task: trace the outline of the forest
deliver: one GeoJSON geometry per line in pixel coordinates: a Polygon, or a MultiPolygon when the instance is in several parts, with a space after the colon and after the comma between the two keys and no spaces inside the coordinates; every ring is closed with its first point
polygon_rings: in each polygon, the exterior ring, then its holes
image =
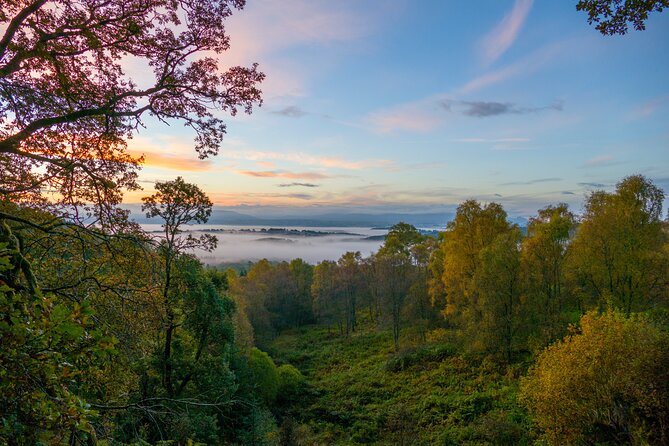
{"type": "Polygon", "coordinates": [[[541,439],[549,444],[666,444],[669,409],[669,231],[661,212],[665,193],[640,174],[621,179],[614,192],[594,191],[587,198],[583,215],[575,216],[565,204],[544,207],[524,229],[509,223],[502,205],[468,200],[459,205],[456,216],[436,238],[423,235],[413,226],[400,222],[391,228],[380,250],[368,258],[351,251],[337,260],[311,265],[299,259],[278,263],[259,261],[244,271],[207,269],[187,250],[216,245],[215,237],[205,234],[199,238],[180,233],[186,223],[206,222],[212,206],[205,193],[182,179],[156,184],[156,193],[144,199],[144,211],[163,221],[164,233],[153,239],[134,226],[115,234],[79,227],[51,214],[4,201],[0,271],[2,308],[2,424],[0,439],[13,444],[441,444],[530,444],[541,439]]]}
{"type": "MultiPolygon", "coordinates": [[[[142,213],[161,224],[161,232],[145,232],[122,206],[125,193],[140,194],[143,157],[128,150],[129,141],[151,123],[180,123],[194,136],[193,149],[201,162],[219,153],[230,117],[250,113],[262,104],[261,84],[266,77],[257,64],[222,66],[217,56],[231,49],[226,20],[245,5],[245,0],[22,0],[0,2],[0,410],[0,444],[15,445],[423,445],[610,444],[663,445],[669,443],[669,220],[664,213],[665,192],[648,176],[632,173],[610,188],[597,187],[586,194],[581,212],[561,202],[540,208],[524,228],[512,223],[501,203],[471,199],[460,202],[453,219],[433,237],[402,221],[392,225],[379,250],[370,256],[348,251],[336,261],[257,262],[234,269],[205,266],[192,252],[213,250],[219,242],[214,234],[189,230],[209,220],[215,203],[205,191],[182,176],[155,182],[141,200],[142,213]]],[[[577,6],[601,34],[625,34],[630,26],[643,31],[648,15],[667,7],[667,2],[579,1],[577,6]]],[[[524,114],[563,106],[526,108],[495,102],[476,103],[524,114]]],[[[299,180],[288,171],[251,174],[299,180]]],[[[310,183],[285,183],[277,187],[318,187],[310,183]]],[[[329,157],[324,163],[347,164],[329,157]]]]}

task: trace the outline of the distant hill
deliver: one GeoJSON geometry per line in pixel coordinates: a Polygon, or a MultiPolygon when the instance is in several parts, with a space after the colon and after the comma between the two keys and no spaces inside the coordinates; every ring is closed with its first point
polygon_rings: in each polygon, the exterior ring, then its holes
{"type": "MultiPolygon", "coordinates": [[[[449,212],[415,213],[390,213],[327,212],[320,214],[313,214],[299,215],[298,211],[292,210],[283,215],[273,212],[270,216],[252,215],[226,209],[214,208],[208,224],[218,224],[247,226],[290,227],[302,226],[311,227],[389,227],[399,222],[405,222],[418,227],[443,228],[453,218],[454,214],[449,212]]],[[[148,219],[141,211],[139,205],[126,205],[125,207],[131,211],[132,218],[139,223],[157,223],[158,219],[148,219]]]]}
{"type": "MultiPolygon", "coordinates": [[[[209,220],[209,224],[248,226],[283,227],[358,227],[381,228],[386,229],[399,222],[404,222],[415,226],[419,228],[444,229],[449,221],[453,219],[455,214],[451,211],[410,213],[406,212],[390,212],[370,213],[349,211],[327,212],[318,213],[313,211],[305,211],[298,208],[286,209],[283,213],[274,209],[268,209],[267,215],[263,215],[262,209],[252,209],[249,213],[215,207],[209,220]]],[[[141,212],[140,205],[125,205],[124,207],[130,210],[133,219],[139,223],[158,223],[158,219],[149,219],[141,212]]],[[[527,218],[519,216],[509,218],[510,222],[518,224],[521,228],[527,225],[527,218]]]]}
{"type": "Polygon", "coordinates": [[[267,218],[253,216],[226,210],[215,210],[209,220],[209,224],[253,225],[289,227],[296,226],[321,227],[333,226],[340,227],[388,227],[400,222],[405,222],[418,227],[444,227],[454,216],[450,213],[426,213],[414,214],[392,213],[377,214],[355,213],[328,213],[304,216],[290,215],[267,218]]]}

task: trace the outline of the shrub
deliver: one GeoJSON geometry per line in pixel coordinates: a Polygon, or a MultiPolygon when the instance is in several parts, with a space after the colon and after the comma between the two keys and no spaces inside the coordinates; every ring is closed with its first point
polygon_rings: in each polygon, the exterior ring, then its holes
{"type": "Polygon", "coordinates": [[[279,383],[278,394],[278,398],[285,401],[289,401],[299,397],[304,388],[306,381],[304,377],[298,369],[289,364],[285,364],[277,368],[279,383]]]}
{"type": "Polygon", "coordinates": [[[256,385],[255,390],[256,395],[262,399],[265,403],[270,404],[275,401],[278,393],[280,383],[277,368],[272,359],[268,354],[254,347],[249,351],[249,367],[256,385]]]}
{"type": "Polygon", "coordinates": [[[669,337],[667,332],[658,327],[645,315],[633,315],[628,318],[620,313],[611,311],[600,316],[592,312],[582,317],[580,332],[573,330],[571,335],[544,350],[537,362],[522,382],[521,399],[530,410],[537,425],[544,431],[545,439],[552,444],[572,444],[584,441],[641,444],[668,444],[666,428],[669,422],[669,337]]]}

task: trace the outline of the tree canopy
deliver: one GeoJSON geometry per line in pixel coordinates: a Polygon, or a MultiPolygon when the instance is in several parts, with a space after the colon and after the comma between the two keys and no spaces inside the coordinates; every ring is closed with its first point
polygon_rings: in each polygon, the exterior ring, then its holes
{"type": "Polygon", "coordinates": [[[586,11],[588,14],[588,24],[596,23],[596,29],[605,35],[621,34],[622,35],[626,34],[630,25],[636,30],[645,30],[646,26],[645,22],[651,12],[660,12],[665,8],[669,7],[669,0],[580,0],[575,8],[580,11],[586,11]]]}
{"type": "Polygon", "coordinates": [[[249,113],[260,100],[258,85],[265,77],[255,66],[222,69],[216,56],[230,48],[225,22],[235,8],[243,8],[245,0],[192,0],[177,2],[162,0],[84,0],[76,2],[65,0],[22,0],[2,3],[0,26],[5,31],[0,39],[0,161],[0,193],[15,200],[24,199],[34,204],[51,190],[50,200],[72,207],[94,204],[88,210],[106,223],[114,218],[113,206],[121,201],[122,189],[137,189],[136,170],[142,160],[128,154],[125,141],[142,126],[145,116],[164,122],[180,120],[195,132],[195,148],[201,158],[216,154],[227,129],[218,110],[235,115],[239,109],[249,113]],[[128,76],[130,66],[140,66],[144,74],[141,79],[128,76]]]}
{"type": "Polygon", "coordinates": [[[571,335],[546,349],[540,356],[523,383],[523,397],[550,444],[578,444],[587,439],[589,443],[624,444],[666,444],[667,439],[666,427],[669,416],[669,335],[645,315],[635,315],[629,319],[620,313],[610,311],[600,316],[592,311],[581,318],[580,330],[574,329],[571,335]]]}

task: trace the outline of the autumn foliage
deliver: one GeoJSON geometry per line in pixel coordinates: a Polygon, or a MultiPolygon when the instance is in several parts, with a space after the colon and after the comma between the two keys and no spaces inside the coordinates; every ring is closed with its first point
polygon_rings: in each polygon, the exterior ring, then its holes
{"type": "Polygon", "coordinates": [[[523,398],[550,444],[579,444],[585,441],[618,444],[666,444],[669,419],[669,334],[647,316],[639,314],[628,317],[618,312],[609,311],[601,315],[591,311],[582,317],[578,328],[572,327],[571,334],[546,349],[539,357],[522,384],[523,398]]]}

